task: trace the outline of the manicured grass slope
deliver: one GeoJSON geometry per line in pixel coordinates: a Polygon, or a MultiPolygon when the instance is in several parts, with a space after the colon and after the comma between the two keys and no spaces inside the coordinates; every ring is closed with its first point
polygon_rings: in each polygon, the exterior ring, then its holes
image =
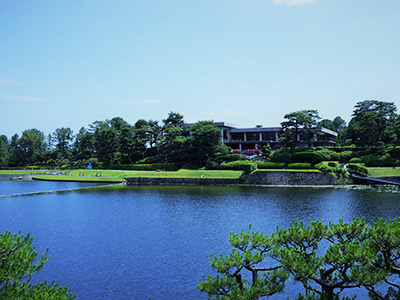
{"type": "Polygon", "coordinates": [[[183,169],[176,171],[164,171],[160,172],[154,171],[130,171],[108,170],[85,170],[75,170],[68,172],[62,172],[62,175],[39,175],[35,178],[46,180],[91,181],[102,181],[119,182],[124,181],[124,178],[129,177],[156,177],[179,178],[199,178],[203,176],[203,178],[239,178],[243,171],[220,170],[216,171],[212,170],[195,170],[183,169]]]}
{"type": "Polygon", "coordinates": [[[372,168],[368,168],[368,176],[375,177],[383,177],[400,176],[400,167],[392,168],[394,167],[374,167],[372,168]]]}

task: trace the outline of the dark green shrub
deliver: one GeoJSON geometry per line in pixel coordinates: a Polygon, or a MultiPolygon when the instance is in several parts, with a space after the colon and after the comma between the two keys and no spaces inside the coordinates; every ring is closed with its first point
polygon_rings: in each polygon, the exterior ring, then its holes
{"type": "Polygon", "coordinates": [[[311,164],[309,163],[291,163],[289,164],[288,165],[288,169],[309,169],[311,168],[311,164]]]}
{"type": "Polygon", "coordinates": [[[287,164],[292,162],[291,156],[292,156],[289,151],[290,150],[284,149],[280,149],[275,151],[274,151],[270,154],[269,158],[270,156],[271,161],[276,162],[282,162],[287,164]]]}
{"type": "Polygon", "coordinates": [[[227,155],[225,160],[228,162],[238,161],[239,160],[243,160],[242,156],[240,154],[236,154],[232,153],[233,154],[229,154],[227,155]]]}
{"type": "Polygon", "coordinates": [[[285,163],[269,162],[257,162],[257,168],[260,169],[283,169],[285,165],[285,163]]]}
{"type": "Polygon", "coordinates": [[[329,149],[324,148],[324,149],[316,151],[316,153],[320,154],[323,158],[323,160],[329,161],[334,160],[339,160],[340,154],[336,152],[329,149]]]}
{"type": "Polygon", "coordinates": [[[253,161],[249,160],[238,160],[240,161],[235,161],[227,163],[224,163],[220,165],[220,169],[231,170],[245,170],[245,168],[249,168],[244,166],[255,165],[257,168],[257,164],[253,161]]]}
{"type": "Polygon", "coordinates": [[[348,177],[346,170],[344,169],[330,166],[324,163],[319,163],[314,166],[314,168],[322,172],[327,173],[333,176],[340,181],[341,180],[347,177],[348,177]]]}
{"type": "Polygon", "coordinates": [[[379,156],[375,154],[368,154],[370,155],[365,155],[361,157],[360,158],[362,163],[363,163],[368,167],[389,167],[396,166],[399,162],[393,158],[388,154],[383,155],[379,156]]]}
{"type": "Polygon", "coordinates": [[[250,173],[255,170],[257,169],[257,164],[254,163],[252,164],[243,165],[243,169],[245,173],[250,173]]]}
{"type": "Polygon", "coordinates": [[[206,164],[205,169],[210,170],[214,170],[218,169],[218,163],[214,161],[208,160],[207,160],[206,164]]]}
{"type": "Polygon", "coordinates": [[[338,153],[339,155],[339,161],[348,162],[354,155],[352,151],[345,151],[338,153]]]}
{"type": "Polygon", "coordinates": [[[396,159],[400,159],[400,146],[397,146],[395,147],[389,151],[390,155],[394,158],[396,159]]]}
{"type": "Polygon", "coordinates": [[[320,163],[324,160],[321,154],[314,152],[298,152],[293,154],[292,159],[293,162],[307,162],[313,165],[320,163]]]}
{"type": "Polygon", "coordinates": [[[350,159],[349,163],[362,163],[362,162],[361,158],[357,157],[350,159]]]}
{"type": "Polygon", "coordinates": [[[368,174],[368,170],[365,166],[365,165],[358,163],[349,163],[347,166],[349,172],[353,174],[357,174],[366,176],[368,174]]]}
{"type": "Polygon", "coordinates": [[[336,161],[330,161],[329,163],[328,161],[328,166],[338,168],[339,167],[339,163],[336,161]]]}

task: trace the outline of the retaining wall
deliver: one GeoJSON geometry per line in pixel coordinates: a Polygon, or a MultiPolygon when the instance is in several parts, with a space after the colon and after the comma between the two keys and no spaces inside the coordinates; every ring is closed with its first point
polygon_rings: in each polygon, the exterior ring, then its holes
{"type": "Polygon", "coordinates": [[[239,179],[225,179],[203,178],[171,178],[153,177],[155,178],[149,177],[129,177],[131,178],[125,178],[126,182],[127,180],[127,185],[235,185],[240,183],[239,179]]]}
{"type": "Polygon", "coordinates": [[[240,184],[257,185],[334,185],[334,177],[328,174],[317,172],[303,172],[281,171],[256,171],[247,176],[246,182],[244,182],[238,179],[228,179],[198,178],[161,178],[139,177],[135,177],[125,178],[127,182],[127,185],[236,185],[240,184]]]}
{"type": "Polygon", "coordinates": [[[328,174],[320,172],[306,172],[284,171],[256,171],[247,176],[246,183],[260,185],[334,185],[334,177],[328,174]]]}
{"type": "Polygon", "coordinates": [[[29,175],[25,174],[21,175],[15,174],[0,174],[0,180],[18,180],[16,179],[23,180],[31,180],[34,175],[29,175]]]}

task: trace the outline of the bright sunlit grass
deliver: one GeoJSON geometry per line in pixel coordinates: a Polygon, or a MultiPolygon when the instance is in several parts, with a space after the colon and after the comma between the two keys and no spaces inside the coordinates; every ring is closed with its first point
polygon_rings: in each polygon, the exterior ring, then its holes
{"type": "Polygon", "coordinates": [[[394,167],[370,167],[372,168],[368,168],[368,176],[375,177],[383,177],[400,176],[400,167],[392,168],[394,167]]]}

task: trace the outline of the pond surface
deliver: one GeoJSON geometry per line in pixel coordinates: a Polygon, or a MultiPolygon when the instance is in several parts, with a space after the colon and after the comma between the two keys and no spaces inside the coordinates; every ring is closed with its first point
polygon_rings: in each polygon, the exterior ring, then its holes
{"type": "MultiPolygon", "coordinates": [[[[396,218],[400,216],[399,194],[369,190],[355,190],[331,188],[266,188],[191,186],[187,187],[147,187],[105,186],[96,188],[20,196],[0,197],[0,232],[7,230],[14,232],[31,233],[37,250],[41,253],[48,247],[51,258],[42,272],[34,277],[36,281],[53,280],[62,285],[68,285],[79,299],[207,299],[207,295],[199,292],[196,286],[197,282],[202,280],[202,274],[212,274],[208,255],[231,252],[228,242],[229,231],[238,232],[252,224],[252,229],[270,233],[276,230],[277,225],[286,228],[294,218],[308,222],[317,219],[325,223],[341,219],[350,223],[354,217],[364,217],[368,220],[396,218]]],[[[86,187],[92,184],[41,182],[0,181],[0,195],[5,195],[86,187]]],[[[285,295],[281,294],[268,299],[285,299],[299,294],[295,287],[289,283],[285,295]]]]}

